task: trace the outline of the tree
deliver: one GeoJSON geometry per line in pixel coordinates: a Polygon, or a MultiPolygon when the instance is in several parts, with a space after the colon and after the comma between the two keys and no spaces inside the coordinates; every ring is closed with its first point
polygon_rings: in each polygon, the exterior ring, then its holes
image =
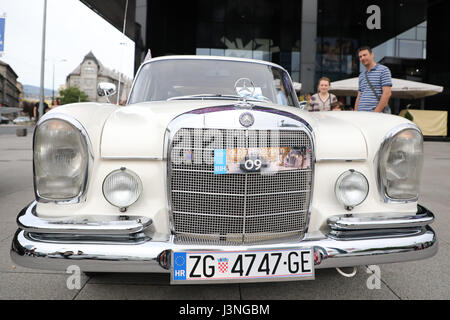
{"type": "Polygon", "coordinates": [[[79,89],[78,87],[69,87],[65,89],[60,91],[61,101],[62,105],[70,103],[83,102],[88,102],[89,98],[87,94],[79,89]]]}

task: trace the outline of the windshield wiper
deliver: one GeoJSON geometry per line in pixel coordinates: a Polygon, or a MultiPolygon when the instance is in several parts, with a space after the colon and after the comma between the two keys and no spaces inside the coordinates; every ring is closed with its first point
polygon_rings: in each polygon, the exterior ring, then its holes
{"type": "MultiPolygon", "coordinates": [[[[167,101],[178,100],[184,100],[197,99],[201,100],[208,99],[218,99],[237,100],[241,100],[244,98],[243,97],[236,95],[214,94],[197,94],[195,95],[178,96],[169,98],[168,97],[167,101]]],[[[271,102],[271,100],[265,97],[261,96],[262,100],[255,97],[247,97],[246,100],[271,102]]]]}
{"type": "Polygon", "coordinates": [[[199,99],[201,100],[206,99],[210,99],[210,98],[214,99],[218,98],[229,99],[238,99],[242,98],[236,95],[231,95],[213,94],[197,94],[195,95],[178,96],[167,99],[167,101],[176,100],[180,100],[199,99]]]}

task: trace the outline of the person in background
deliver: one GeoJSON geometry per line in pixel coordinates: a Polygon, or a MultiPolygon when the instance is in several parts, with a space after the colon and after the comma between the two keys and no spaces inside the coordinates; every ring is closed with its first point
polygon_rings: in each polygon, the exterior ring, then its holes
{"type": "Polygon", "coordinates": [[[307,94],[306,92],[305,99],[308,103],[309,106],[309,102],[313,94],[309,92],[307,94]]]}
{"type": "Polygon", "coordinates": [[[318,92],[311,97],[308,110],[311,111],[330,111],[332,103],[334,103],[338,101],[335,95],[328,92],[330,85],[330,79],[326,77],[322,77],[319,81],[318,86],[318,92]]]}
{"type": "Polygon", "coordinates": [[[39,101],[34,104],[32,115],[32,118],[37,121],[39,117],[39,101]]]}
{"type": "MultiPolygon", "coordinates": [[[[33,117],[36,121],[39,120],[39,106],[40,102],[39,101],[35,103],[33,110],[33,117]]],[[[47,103],[45,101],[43,104],[44,109],[44,113],[45,113],[50,109],[47,103]]]]}
{"type": "Polygon", "coordinates": [[[344,111],[355,111],[353,106],[351,105],[345,105],[344,107],[344,111]]]}
{"type": "Polygon", "coordinates": [[[23,101],[23,109],[21,115],[27,116],[31,119],[33,116],[34,105],[33,102],[29,101],[23,101]]]}
{"type": "Polygon", "coordinates": [[[331,107],[331,111],[343,111],[344,109],[344,104],[341,102],[337,101],[337,102],[332,103],[331,107]]]}
{"type": "Polygon", "coordinates": [[[370,47],[365,46],[358,49],[359,60],[366,69],[359,74],[359,90],[355,105],[355,111],[367,111],[391,113],[388,104],[391,94],[392,82],[391,73],[388,67],[376,63],[374,59],[374,53],[370,47]]]}
{"type": "Polygon", "coordinates": [[[52,106],[51,105],[50,109],[53,109],[61,105],[61,100],[59,98],[55,98],[57,99],[54,99],[52,106]]]}
{"type": "Polygon", "coordinates": [[[275,84],[277,91],[277,96],[276,94],[277,103],[280,105],[288,105],[285,90],[283,85],[279,79],[277,79],[275,80],[275,84]]]}

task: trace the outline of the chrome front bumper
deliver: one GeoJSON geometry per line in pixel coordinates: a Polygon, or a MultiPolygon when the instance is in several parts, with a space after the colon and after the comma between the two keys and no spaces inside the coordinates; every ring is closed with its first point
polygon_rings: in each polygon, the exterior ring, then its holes
{"type": "Polygon", "coordinates": [[[357,215],[349,216],[334,216],[328,220],[328,229],[320,232],[308,233],[302,241],[290,240],[260,243],[251,245],[227,246],[200,244],[178,244],[173,236],[162,238],[151,231],[151,220],[143,218],[131,220],[96,223],[81,218],[69,223],[39,219],[34,213],[36,203],[34,202],[21,211],[17,219],[19,227],[12,242],[11,257],[16,264],[30,268],[65,271],[69,265],[77,265],[84,272],[148,272],[153,273],[170,272],[171,263],[170,259],[172,251],[202,250],[226,251],[235,250],[265,250],[279,248],[314,248],[315,269],[390,263],[424,259],[435,255],[438,249],[438,241],[435,233],[428,225],[434,221],[434,214],[419,205],[417,215],[407,216],[393,214],[391,218],[357,215]]]}

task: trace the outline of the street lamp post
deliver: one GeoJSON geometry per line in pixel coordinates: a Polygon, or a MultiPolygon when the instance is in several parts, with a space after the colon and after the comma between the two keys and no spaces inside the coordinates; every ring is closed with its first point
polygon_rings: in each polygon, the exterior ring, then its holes
{"type": "Polygon", "coordinates": [[[52,92],[52,103],[54,103],[55,99],[55,89],[54,91],[55,87],[55,64],[58,62],[65,62],[68,60],[64,59],[60,59],[62,60],[56,60],[58,61],[53,60],[53,75],[52,92]]]}
{"type": "Polygon", "coordinates": [[[41,68],[40,89],[40,96],[39,109],[38,107],[39,114],[38,118],[43,115],[44,107],[44,83],[45,61],[45,54],[46,24],[47,2],[47,0],[44,0],[43,22],[42,44],[41,61],[41,68]]]}
{"type": "Polygon", "coordinates": [[[120,51],[121,51],[120,55],[119,72],[118,84],[117,97],[117,105],[119,105],[120,101],[121,77],[122,61],[123,51],[122,46],[126,46],[126,43],[122,42],[120,44],[121,46],[120,51]]]}
{"type": "MultiPolygon", "coordinates": [[[[126,0],[125,7],[123,25],[123,30],[122,34],[125,35],[126,26],[126,22],[128,6],[128,0],[126,0]]],[[[121,70],[119,70],[119,77],[117,95],[117,105],[119,105],[120,97],[120,92],[121,74],[121,70]]],[[[124,43],[120,43],[120,45],[127,45],[124,43]]],[[[121,61],[122,59],[122,48],[121,50],[121,61]]],[[[120,66],[121,64],[122,60],[121,62],[120,60],[120,66]]]]}

